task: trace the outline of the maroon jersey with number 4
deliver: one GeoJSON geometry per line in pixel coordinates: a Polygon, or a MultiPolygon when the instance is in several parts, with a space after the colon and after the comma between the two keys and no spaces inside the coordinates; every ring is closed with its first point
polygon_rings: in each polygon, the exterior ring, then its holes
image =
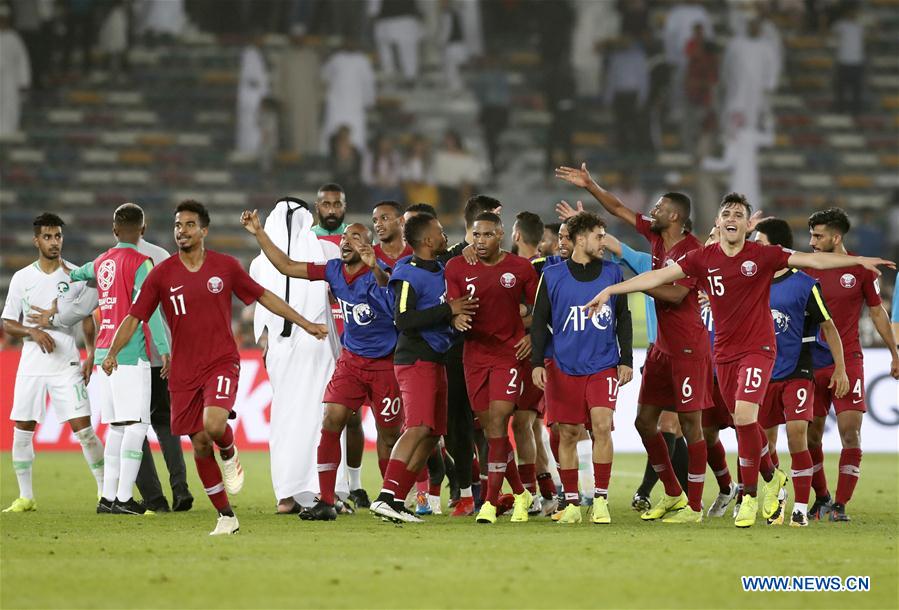
{"type": "Polygon", "coordinates": [[[239,366],[239,355],[232,331],[232,293],[247,305],[256,300],[264,293],[264,288],[252,279],[237,260],[227,255],[206,249],[206,258],[200,269],[194,273],[188,270],[177,255],[172,256],[153,268],[147,277],[129,314],[146,322],[160,303],[172,332],[172,357],[169,384],[170,391],[192,390],[203,386],[211,372],[223,365],[233,363],[239,366]]]}
{"type": "Polygon", "coordinates": [[[748,240],[741,251],[733,257],[727,256],[717,243],[690,252],[678,263],[686,275],[700,279],[700,284],[708,293],[715,326],[714,360],[716,364],[734,361],[749,353],[770,351],[772,359],[776,353],[774,326],[769,303],[771,279],[776,271],[786,267],[791,252],[778,246],[765,246],[748,240]]]}
{"type": "MultiPolygon", "coordinates": [[[[877,274],[858,264],[852,267],[824,270],[810,269],[806,272],[819,282],[822,294],[841,338],[845,359],[862,359],[862,351],[859,338],[859,322],[864,305],[874,307],[881,304],[877,274]]],[[[819,368],[824,361],[832,362],[829,350],[823,346],[813,345],[813,356],[815,360],[815,368],[819,368]]]]}
{"type": "MultiPolygon", "coordinates": [[[[666,303],[655,298],[655,306],[658,322],[658,332],[654,348],[668,355],[682,357],[705,357],[709,351],[708,331],[702,321],[698,299],[698,280],[694,277],[687,277],[674,283],[688,288],[689,292],[679,304],[666,303]]],[[[651,219],[637,215],[635,229],[648,240],[651,246],[652,269],[660,269],[675,263],[681,263],[688,253],[703,247],[695,236],[688,233],[669,250],[665,249],[664,238],[650,229],[651,219]]]]}
{"type": "Polygon", "coordinates": [[[478,309],[472,320],[472,327],[465,335],[464,360],[474,366],[490,366],[496,363],[515,359],[515,344],[526,334],[519,309],[519,304],[533,305],[537,289],[537,276],[534,267],[527,259],[507,252],[503,259],[495,265],[487,265],[481,262],[471,265],[461,256],[451,259],[446,267],[447,300],[469,294],[479,299],[478,309]]]}

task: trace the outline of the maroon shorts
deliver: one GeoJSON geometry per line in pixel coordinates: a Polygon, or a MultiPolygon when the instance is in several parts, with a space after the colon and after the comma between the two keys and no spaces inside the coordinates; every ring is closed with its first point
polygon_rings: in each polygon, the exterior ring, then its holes
{"type": "Polygon", "coordinates": [[[233,409],[237,393],[240,368],[237,364],[229,364],[213,370],[202,387],[184,391],[170,391],[171,405],[171,432],[176,435],[191,435],[204,430],[203,418],[204,407],[213,406],[224,409],[230,413],[233,409]]]}
{"type": "Polygon", "coordinates": [[[325,390],[322,402],[342,405],[357,413],[363,404],[370,404],[378,427],[394,427],[403,424],[402,405],[400,389],[395,376],[392,360],[392,355],[376,359],[363,357],[344,349],[341,353],[331,378],[325,390]]]}
{"type": "Polygon", "coordinates": [[[517,409],[535,411],[540,415],[543,411],[543,391],[533,384],[532,367],[529,362],[521,361],[519,367],[521,372],[520,377],[522,381],[522,389],[521,394],[516,403],[517,409]]]}
{"type": "Polygon", "coordinates": [[[615,410],[618,388],[618,376],[617,367],[609,368],[590,375],[575,376],[566,374],[555,366],[552,376],[548,375],[547,386],[553,385],[552,392],[547,392],[547,406],[553,422],[567,424],[590,424],[590,409],[600,407],[615,410]]]}
{"type": "Polygon", "coordinates": [[[472,410],[476,412],[488,411],[490,402],[495,401],[504,401],[517,403],[521,395],[522,385],[522,370],[515,360],[486,366],[464,363],[465,382],[472,410]]]}
{"type": "Polygon", "coordinates": [[[664,353],[653,346],[648,351],[642,374],[638,404],[655,406],[679,412],[689,412],[701,410],[712,406],[712,371],[711,358],[707,355],[703,358],[678,358],[664,353]]]}
{"type": "Polygon", "coordinates": [[[712,397],[713,399],[713,406],[702,411],[702,424],[703,428],[715,428],[719,430],[734,426],[732,416],[727,407],[721,393],[717,378],[713,379],[712,397]]]}
{"type": "Polygon", "coordinates": [[[428,426],[434,435],[445,435],[447,428],[447,379],[445,366],[440,363],[419,360],[413,365],[394,365],[394,372],[401,392],[404,414],[404,427],[428,426]]]}
{"type": "Polygon", "coordinates": [[[834,369],[834,365],[815,370],[814,375],[815,394],[814,399],[814,417],[824,417],[828,414],[832,403],[837,414],[846,411],[857,411],[866,412],[865,399],[865,390],[864,367],[862,359],[851,359],[846,362],[846,370],[849,383],[849,392],[841,398],[837,398],[833,393],[833,389],[828,387],[834,369]]]}
{"type": "Polygon", "coordinates": [[[813,418],[814,382],[809,379],[795,378],[778,381],[772,381],[769,385],[765,397],[764,402],[759,411],[758,420],[762,427],[768,429],[790,421],[804,421],[811,422],[813,418]]]}
{"type": "Polygon", "coordinates": [[[775,360],[775,354],[766,352],[756,352],[747,354],[736,360],[716,365],[721,392],[729,412],[733,414],[736,401],[743,401],[760,405],[764,403],[764,398],[770,379],[775,360]]]}

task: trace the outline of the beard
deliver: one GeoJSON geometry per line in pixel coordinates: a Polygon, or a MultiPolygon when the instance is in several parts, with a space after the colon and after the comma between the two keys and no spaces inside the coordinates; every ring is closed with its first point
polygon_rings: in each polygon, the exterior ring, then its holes
{"type": "Polygon", "coordinates": [[[321,216],[320,223],[322,227],[329,231],[333,231],[339,228],[343,222],[345,216],[327,215],[329,216],[321,216]]]}

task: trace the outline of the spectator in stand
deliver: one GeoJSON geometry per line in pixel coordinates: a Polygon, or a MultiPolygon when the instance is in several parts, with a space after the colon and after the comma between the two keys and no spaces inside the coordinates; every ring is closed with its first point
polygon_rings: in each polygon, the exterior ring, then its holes
{"type": "Polygon", "coordinates": [[[700,135],[714,126],[715,120],[713,108],[715,88],[718,81],[718,57],[714,44],[707,40],[701,22],[694,25],[694,34],[685,47],[688,59],[685,89],[687,103],[684,119],[681,124],[682,149],[693,152],[697,151],[697,141],[700,135]]]}
{"type": "Polygon", "coordinates": [[[258,118],[260,137],[259,159],[261,170],[268,175],[273,168],[275,159],[280,148],[280,105],[277,99],[271,96],[266,96],[260,103],[258,118]]]}
{"type": "Polygon", "coordinates": [[[124,0],[116,0],[111,6],[104,19],[100,30],[98,46],[103,55],[103,60],[115,79],[119,79],[124,71],[128,69],[128,14],[124,0]]]}
{"type": "Polygon", "coordinates": [[[403,194],[400,186],[401,174],[401,161],[400,154],[396,149],[392,138],[384,134],[379,134],[375,139],[368,154],[363,158],[362,179],[367,188],[368,194],[367,201],[401,200],[403,194]]]}
{"type": "Polygon", "coordinates": [[[71,67],[73,55],[77,47],[81,55],[82,73],[87,74],[92,70],[92,51],[96,34],[95,15],[96,2],[92,0],[67,0],[64,6],[65,24],[65,44],[62,62],[62,70],[67,73],[71,67]]]}
{"type": "Polygon", "coordinates": [[[259,117],[261,104],[264,98],[270,95],[270,88],[268,72],[265,59],[259,46],[261,38],[257,35],[252,37],[242,51],[237,97],[237,105],[235,147],[237,152],[259,156],[262,139],[259,117]]]}
{"type": "MultiPolygon", "coordinates": [[[[168,42],[178,39],[184,31],[188,23],[187,13],[185,9],[185,0],[135,0],[134,14],[135,18],[135,29],[137,33],[152,42],[168,42]]],[[[241,24],[244,28],[247,24],[241,24]]]]}
{"type": "Polygon", "coordinates": [[[400,70],[406,85],[411,87],[418,75],[419,53],[419,44],[421,36],[421,18],[415,0],[369,0],[371,14],[375,16],[374,35],[378,51],[379,63],[386,76],[393,77],[397,70],[394,55],[394,50],[398,52],[400,70]]]}
{"type": "Polygon", "coordinates": [[[463,202],[467,200],[472,194],[475,186],[481,181],[484,171],[482,163],[464,148],[460,135],[452,130],[448,130],[445,134],[441,149],[435,154],[433,171],[434,179],[438,187],[440,204],[444,212],[459,211],[463,202]]]}
{"type": "Polygon", "coordinates": [[[331,139],[329,154],[329,168],[334,181],[342,185],[347,201],[363,201],[364,189],[361,178],[362,166],[362,155],[359,149],[355,146],[351,132],[351,128],[347,125],[342,125],[331,139]]]}
{"type": "Polygon", "coordinates": [[[546,148],[544,168],[544,179],[548,185],[553,183],[553,168],[570,162],[574,157],[572,145],[572,137],[575,121],[575,106],[576,86],[570,64],[565,60],[554,66],[547,66],[544,82],[544,97],[547,109],[552,116],[546,140],[546,148]]]}
{"type": "MultiPolygon", "coordinates": [[[[760,126],[761,120],[765,116],[768,105],[767,97],[776,89],[777,68],[775,52],[770,43],[761,37],[761,22],[757,19],[749,23],[746,36],[733,37],[726,47],[721,67],[721,80],[724,96],[724,104],[722,116],[722,127],[727,130],[746,128],[757,130],[770,128],[769,125],[760,126]]],[[[748,195],[746,191],[737,191],[748,195]]]]}
{"type": "Polygon", "coordinates": [[[281,105],[285,137],[284,149],[303,155],[313,154],[319,151],[320,111],[323,99],[320,83],[321,61],[318,50],[309,43],[301,26],[295,25],[291,30],[290,45],[277,55],[273,75],[273,90],[281,105]]]}
{"type": "Polygon", "coordinates": [[[860,18],[858,7],[854,4],[848,6],[844,13],[831,27],[836,39],[836,63],[834,79],[834,107],[837,112],[850,113],[856,116],[862,112],[863,106],[864,73],[865,63],[864,36],[864,27],[860,18]]]}
{"type": "Polygon", "coordinates": [[[642,136],[646,124],[645,110],[649,92],[649,74],[646,54],[640,43],[635,39],[626,36],[621,38],[609,57],[609,66],[604,93],[606,105],[611,107],[614,115],[616,138],[616,152],[626,154],[635,154],[641,151],[646,138],[642,136]]]}
{"type": "Polygon", "coordinates": [[[711,39],[714,32],[710,17],[704,6],[699,2],[694,1],[676,5],[669,11],[665,23],[663,35],[666,60],[671,70],[672,80],[670,91],[670,119],[677,121],[681,120],[686,106],[684,82],[686,77],[687,59],[685,51],[687,42],[693,34],[695,23],[701,23],[705,34],[711,39]]]}
{"type": "Polygon", "coordinates": [[[439,22],[439,37],[443,45],[443,57],[446,85],[453,91],[462,90],[463,84],[460,69],[469,58],[469,49],[466,43],[462,23],[462,18],[459,7],[450,0],[441,0],[439,22]]]}
{"type": "Polygon", "coordinates": [[[439,197],[433,178],[432,165],[432,156],[428,139],[416,133],[411,140],[408,151],[400,171],[401,178],[406,201],[437,201],[439,197]]]}
{"type": "Polygon", "coordinates": [[[327,149],[327,144],[338,130],[343,126],[349,126],[353,144],[359,150],[364,150],[367,142],[366,110],[374,105],[376,95],[374,70],[368,55],[362,52],[353,39],[345,39],[343,46],[324,63],[321,73],[326,88],[325,99],[324,122],[321,134],[322,140],[322,149],[327,149]]]}
{"type": "Polygon", "coordinates": [[[12,4],[13,14],[13,27],[19,34],[26,48],[31,66],[33,89],[39,90],[45,87],[49,73],[55,37],[53,32],[52,23],[54,7],[54,0],[13,0],[12,4]]]}
{"type": "Polygon", "coordinates": [[[507,72],[503,70],[495,56],[487,54],[480,59],[480,67],[474,80],[474,89],[480,103],[479,120],[482,128],[490,166],[492,179],[495,180],[500,170],[499,159],[499,138],[508,125],[509,109],[511,102],[510,86],[507,72]]]}
{"type": "Polygon", "coordinates": [[[22,99],[22,91],[28,89],[31,83],[31,70],[27,50],[19,34],[10,28],[10,16],[9,7],[0,4],[0,136],[7,136],[19,131],[22,99]]]}
{"type": "Polygon", "coordinates": [[[578,97],[599,98],[605,63],[604,58],[607,45],[620,35],[622,27],[619,12],[613,3],[608,1],[576,0],[573,5],[576,13],[572,35],[571,52],[571,63],[574,71],[578,97]]]}

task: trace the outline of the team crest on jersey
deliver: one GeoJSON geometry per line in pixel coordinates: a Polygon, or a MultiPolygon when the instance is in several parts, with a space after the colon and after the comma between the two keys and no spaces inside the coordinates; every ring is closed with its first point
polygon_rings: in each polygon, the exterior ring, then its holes
{"type": "Polygon", "coordinates": [[[757,264],[753,261],[749,260],[742,263],[741,268],[741,272],[744,276],[749,277],[754,276],[757,272],[757,264]]]}
{"type": "Polygon", "coordinates": [[[100,265],[97,274],[97,286],[103,291],[108,291],[111,287],[114,281],[116,270],[116,265],[115,261],[111,259],[106,259],[100,265]]]}
{"type": "Polygon", "coordinates": [[[57,291],[58,295],[62,295],[69,291],[70,287],[69,283],[64,281],[60,281],[57,285],[57,291]]]}
{"type": "Polygon", "coordinates": [[[516,278],[514,274],[507,272],[502,275],[500,279],[501,285],[506,288],[511,288],[515,286],[516,282],[516,278]]]}
{"type": "Polygon", "coordinates": [[[849,273],[844,273],[840,278],[840,285],[843,287],[848,289],[853,288],[856,284],[856,278],[853,274],[849,273]]]}
{"type": "Polygon", "coordinates": [[[788,330],[790,325],[790,316],[775,309],[771,309],[771,312],[774,323],[775,330],[775,334],[780,334],[788,330]]]}
{"type": "Polygon", "coordinates": [[[219,276],[214,276],[209,278],[207,282],[207,287],[210,292],[214,294],[220,293],[223,289],[223,281],[219,276]]]}

